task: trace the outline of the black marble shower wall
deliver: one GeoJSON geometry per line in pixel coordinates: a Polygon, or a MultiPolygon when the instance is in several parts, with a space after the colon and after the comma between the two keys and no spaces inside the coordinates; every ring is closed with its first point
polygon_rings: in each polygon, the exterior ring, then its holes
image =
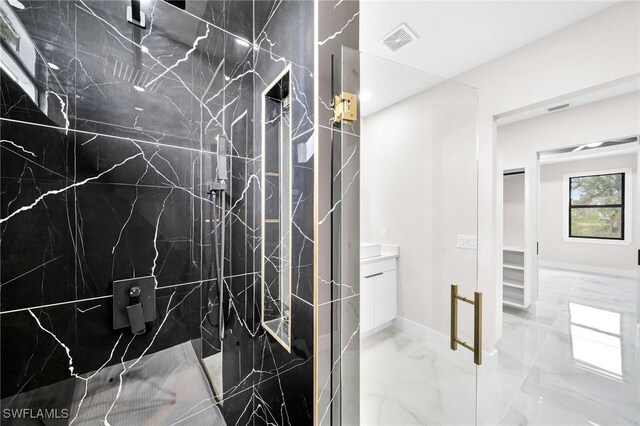
{"type": "MultiPolygon", "coordinates": [[[[0,286],[1,390],[2,408],[72,408],[71,415],[97,422],[119,409],[135,411],[137,405],[123,399],[97,403],[91,394],[112,386],[126,388],[129,378],[119,366],[127,364],[146,381],[154,382],[154,377],[145,377],[145,360],[151,355],[190,342],[197,359],[216,351],[215,327],[205,320],[206,313],[218,309],[211,265],[211,205],[206,196],[206,183],[212,179],[216,161],[217,135],[227,134],[230,176],[224,285],[228,295],[222,304],[226,321],[223,355],[224,404],[219,406],[228,424],[312,424],[313,409],[313,246],[313,138],[314,126],[313,59],[313,1],[188,1],[184,12],[160,0],[141,2],[149,23],[144,30],[126,22],[127,1],[22,1],[26,8],[15,11],[51,68],[48,89],[58,100],[45,115],[3,74],[0,116],[0,286]],[[260,242],[261,92],[289,63],[293,69],[293,218],[292,349],[289,353],[260,327],[260,242]],[[128,330],[112,331],[112,284],[114,280],[154,275],[157,282],[157,318],[146,334],[134,337],[128,330]],[[96,373],[111,366],[117,368],[110,378],[96,373]],[[90,376],[105,383],[91,384],[90,376]]],[[[195,414],[215,400],[206,397],[183,413],[171,413],[172,398],[158,391],[141,403],[155,414],[154,424],[161,424],[195,414]]],[[[166,371],[159,387],[171,382],[173,372],[166,371]]]]}
{"type": "MultiPolygon", "coordinates": [[[[291,65],[292,186],[291,191],[292,203],[291,294],[291,353],[262,328],[258,330],[255,342],[256,350],[255,408],[257,417],[269,424],[288,425],[313,425],[313,402],[314,264],[314,227],[313,220],[314,198],[314,162],[313,155],[314,127],[314,77],[313,73],[314,55],[314,1],[255,1],[256,30],[255,34],[257,47],[254,58],[256,70],[254,87],[256,116],[256,139],[261,147],[262,130],[261,115],[262,93],[287,66],[291,65]]],[[[257,172],[262,165],[259,161],[255,164],[257,172]]],[[[259,249],[255,260],[259,263],[259,249]]]]}

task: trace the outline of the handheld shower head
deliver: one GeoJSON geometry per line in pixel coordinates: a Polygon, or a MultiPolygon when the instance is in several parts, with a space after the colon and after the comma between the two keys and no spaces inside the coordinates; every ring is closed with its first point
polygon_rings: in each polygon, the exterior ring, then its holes
{"type": "Polygon", "coordinates": [[[227,150],[226,146],[227,144],[227,138],[219,134],[216,138],[217,144],[216,153],[215,170],[213,170],[213,182],[207,182],[208,192],[210,194],[214,191],[226,191],[228,187],[227,150]]]}
{"type": "Polygon", "coordinates": [[[225,136],[219,135],[217,143],[217,157],[216,178],[216,182],[224,181],[228,181],[227,160],[227,150],[226,146],[227,144],[227,140],[225,136]]]}

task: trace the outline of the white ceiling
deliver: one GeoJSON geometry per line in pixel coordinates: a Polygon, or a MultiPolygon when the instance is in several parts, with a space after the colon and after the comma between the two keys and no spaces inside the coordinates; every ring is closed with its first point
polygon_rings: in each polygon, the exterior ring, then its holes
{"type": "MultiPolygon", "coordinates": [[[[426,1],[360,0],[360,47],[363,52],[447,78],[452,78],[468,70],[506,54],[613,5],[615,1],[426,1]],[[389,50],[380,40],[403,22],[417,35],[418,39],[396,52],[389,50]]],[[[361,66],[361,80],[362,90],[371,92],[371,99],[362,102],[362,115],[368,115],[406,97],[399,98],[398,94],[380,93],[380,89],[391,82],[404,93],[413,94],[425,89],[423,81],[399,80],[389,73],[391,66],[368,66],[366,61],[361,66]]]]}

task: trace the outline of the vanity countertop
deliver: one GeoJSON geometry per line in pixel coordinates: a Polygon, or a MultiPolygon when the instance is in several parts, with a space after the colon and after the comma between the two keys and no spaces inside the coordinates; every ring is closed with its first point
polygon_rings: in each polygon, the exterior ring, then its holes
{"type": "Polygon", "coordinates": [[[360,259],[361,264],[366,264],[383,260],[399,257],[399,246],[395,245],[385,244],[381,244],[381,254],[377,256],[374,256],[360,259]]]}
{"type": "Polygon", "coordinates": [[[365,264],[379,261],[387,259],[399,257],[397,253],[385,253],[383,252],[380,256],[376,256],[362,259],[360,260],[361,264],[365,264]]]}

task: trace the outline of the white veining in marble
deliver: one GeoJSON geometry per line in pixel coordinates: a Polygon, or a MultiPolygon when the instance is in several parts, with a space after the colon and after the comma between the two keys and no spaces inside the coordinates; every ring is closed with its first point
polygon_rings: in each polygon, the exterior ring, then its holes
{"type": "Polygon", "coordinates": [[[497,362],[485,364],[477,369],[471,362],[440,349],[429,348],[415,338],[396,329],[386,329],[362,342],[361,369],[361,417],[363,425],[468,424],[549,425],[623,425],[640,424],[639,359],[636,322],[636,283],[634,279],[556,270],[540,270],[540,300],[526,311],[505,309],[502,339],[498,343],[497,362]],[[473,415],[473,403],[477,385],[477,420],[473,415]]]}
{"type": "Polygon", "coordinates": [[[190,343],[188,342],[144,357],[140,365],[134,367],[132,362],[125,362],[126,370],[121,363],[105,368],[92,374],[88,390],[81,386],[76,386],[71,413],[77,425],[99,424],[100,423],[118,425],[131,424],[171,424],[180,423],[194,425],[226,425],[223,417],[212,396],[207,382],[190,343]],[[123,378],[123,383],[119,386],[117,377],[123,378]],[[119,404],[112,404],[116,397],[120,400],[119,404]]]}

